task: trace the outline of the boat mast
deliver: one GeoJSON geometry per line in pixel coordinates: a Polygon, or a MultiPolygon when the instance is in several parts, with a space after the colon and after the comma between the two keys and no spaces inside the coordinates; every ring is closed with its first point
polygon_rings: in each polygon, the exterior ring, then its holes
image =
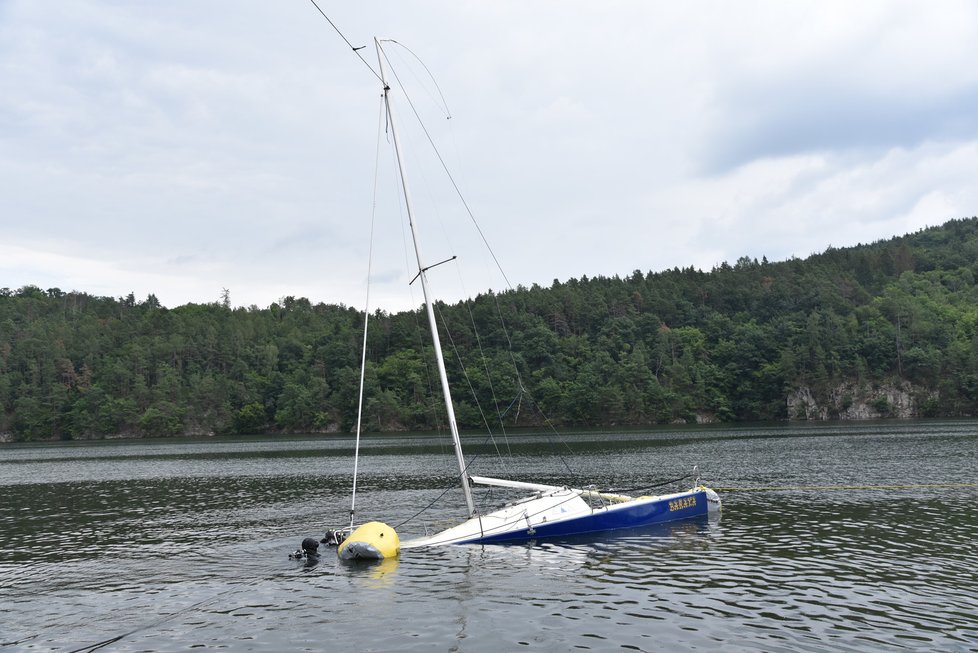
{"type": "Polygon", "coordinates": [[[460,478],[469,516],[476,515],[470,487],[468,474],[463,454],[451,395],[433,305],[430,299],[427,277],[427,268],[424,264],[419,244],[418,229],[412,207],[404,165],[390,97],[391,88],[387,80],[387,73],[385,63],[385,55],[379,39],[374,38],[384,90],[384,97],[389,127],[392,136],[398,167],[418,268],[418,276],[420,280],[434,348],[453,444],[460,471],[460,478]]]}

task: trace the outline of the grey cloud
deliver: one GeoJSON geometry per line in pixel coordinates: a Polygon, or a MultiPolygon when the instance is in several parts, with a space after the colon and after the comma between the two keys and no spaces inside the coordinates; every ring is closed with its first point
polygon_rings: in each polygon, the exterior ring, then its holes
{"type": "Polygon", "coordinates": [[[789,156],[812,152],[868,150],[880,152],[893,148],[914,148],[928,141],[967,141],[978,138],[978,86],[953,91],[940,97],[918,96],[908,87],[906,97],[875,95],[861,90],[815,83],[753,90],[743,89],[727,101],[727,106],[720,112],[725,118],[724,124],[715,126],[703,162],[705,173],[716,174],[760,158],[789,156]]]}

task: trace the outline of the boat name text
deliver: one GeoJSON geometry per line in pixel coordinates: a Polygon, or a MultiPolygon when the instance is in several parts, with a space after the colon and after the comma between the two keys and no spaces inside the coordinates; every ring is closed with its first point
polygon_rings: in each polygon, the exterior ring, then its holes
{"type": "Polygon", "coordinates": [[[671,512],[695,506],[696,504],[696,496],[690,496],[670,501],[669,502],[669,511],[671,512]]]}

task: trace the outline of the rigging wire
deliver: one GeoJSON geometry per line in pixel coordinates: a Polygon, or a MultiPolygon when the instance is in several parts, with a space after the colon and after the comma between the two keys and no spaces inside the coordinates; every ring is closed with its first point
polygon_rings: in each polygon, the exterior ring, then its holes
{"type": "MultiPolygon", "coordinates": [[[[496,416],[508,456],[512,458],[512,452],[507,433],[504,418],[507,411],[500,412],[500,402],[495,390],[495,386],[489,366],[489,361],[482,343],[482,339],[476,324],[473,309],[475,299],[468,299],[463,302],[469,318],[469,322],[478,347],[479,359],[485,372],[493,408],[496,416]]],[[[462,297],[471,297],[468,291],[462,274],[461,267],[455,266],[462,290],[462,297]]],[[[483,419],[486,424],[486,428],[491,432],[490,428],[483,414],[483,419]]],[[[482,408],[476,396],[476,402],[482,413],[482,408]]],[[[442,316],[443,323],[447,332],[447,323],[442,316]]],[[[461,365],[461,355],[456,351],[461,365]]]]}
{"type": "Polygon", "coordinates": [[[393,39],[389,39],[384,42],[389,42],[399,46],[411,54],[414,58],[422,67],[428,75],[437,92],[440,99],[443,110],[446,115],[446,119],[451,120],[452,116],[446,100],[436,79],[422,59],[407,46],[393,39]]]}
{"type": "MultiPolygon", "coordinates": [[[[422,119],[414,102],[411,98],[397,73],[396,69],[391,65],[391,72],[396,80],[423,133],[450,182],[476,231],[490,255],[497,269],[505,282],[508,289],[512,291],[513,287],[486,236],[475,217],[474,213],[462,193],[460,188],[425,123],[422,119]]],[[[364,59],[360,52],[363,47],[355,47],[319,6],[315,0],[309,0],[364,64],[386,87],[386,83],[382,76],[364,59]]],[[[510,356],[514,364],[514,368],[519,387],[518,399],[525,393],[530,396],[523,383],[512,349],[512,343],[498,304],[498,297],[494,295],[498,312],[506,338],[510,356]]],[[[385,41],[398,46],[406,51],[419,62],[432,80],[444,107],[448,119],[452,118],[440,88],[430,70],[418,56],[411,49],[396,41],[391,39],[385,41]]],[[[557,434],[552,422],[542,411],[535,400],[534,404],[544,417],[545,422],[553,433],[557,434]]],[[[558,453],[559,458],[569,472],[573,473],[566,459],[558,453]]],[[[380,48],[380,54],[390,63],[390,59],[384,50],[380,48]]],[[[571,448],[561,438],[560,441],[569,452],[571,448]]],[[[430,386],[430,372],[426,367],[426,372],[429,377],[430,386]]],[[[483,421],[487,422],[483,412],[483,421]]],[[[351,525],[352,521],[352,506],[351,508],[351,525]]],[[[479,405],[480,414],[483,410],[479,405]]],[[[490,430],[490,438],[492,438],[491,429],[490,430]]],[[[494,438],[492,443],[496,445],[494,438]]],[[[502,415],[499,420],[502,421],[502,415]]]]}
{"type": "Polygon", "coordinates": [[[332,27],[363,63],[373,75],[383,83],[383,79],[379,73],[370,65],[360,52],[365,46],[361,46],[357,47],[352,44],[320,7],[315,0],[309,0],[312,4],[332,27]]]}
{"type": "MultiPolygon", "coordinates": [[[[506,338],[508,351],[519,386],[519,394],[514,399],[514,403],[519,399],[521,404],[522,396],[526,395],[534,407],[540,414],[549,430],[545,431],[548,441],[552,443],[551,435],[556,437],[558,443],[562,445],[567,452],[573,454],[573,450],[560,435],[549,416],[545,413],[540,405],[525,386],[522,379],[514,352],[509,330],[506,325],[497,293],[492,294],[496,307],[496,312],[499,318],[503,333],[506,338]]],[[[559,452],[555,452],[561,462],[570,474],[575,474],[567,460],[559,452]]]]}
{"type": "MultiPolygon", "coordinates": [[[[432,371],[428,362],[426,343],[424,336],[425,328],[422,323],[420,311],[412,308],[410,312],[413,318],[420,351],[421,363],[427,387],[428,397],[434,397],[434,384],[432,371]]],[[[403,197],[399,194],[395,194],[397,198],[397,207],[399,215],[398,223],[401,227],[401,240],[404,270],[408,270],[412,268],[408,234],[405,226],[409,224],[403,197]]],[[[389,136],[390,123],[388,115],[385,110],[385,132],[388,136],[387,142],[391,159],[391,174],[394,179],[394,186],[398,186],[397,175],[398,167],[394,145],[389,136]]],[[[437,423],[437,410],[426,400],[425,405],[425,412],[437,423]]],[[[411,299],[411,306],[417,306],[413,284],[408,282],[407,286],[411,299]]],[[[441,423],[436,428],[441,429],[441,423]]]]}
{"type": "Polygon", "coordinates": [[[366,293],[364,311],[364,321],[358,406],[356,430],[354,464],[350,516],[350,527],[352,532],[354,525],[359,456],[363,410],[368,328],[370,308],[370,278],[372,271],[374,232],[376,216],[378,184],[380,161],[381,121],[384,113],[382,100],[378,122],[378,133],[375,154],[375,169],[370,227],[370,234],[368,250],[366,284],[366,293]]]}
{"type": "MultiPolygon", "coordinates": [[[[434,382],[431,368],[428,364],[427,348],[424,337],[425,328],[421,323],[421,312],[412,308],[410,312],[414,320],[415,332],[418,337],[418,346],[421,351],[421,366],[424,371],[425,382],[428,387],[428,397],[434,397],[434,382]]],[[[402,254],[404,258],[404,270],[411,269],[411,256],[408,244],[408,236],[405,229],[406,220],[404,202],[402,197],[398,196],[397,207],[399,218],[398,223],[401,227],[401,238],[402,254]]],[[[385,122],[384,133],[388,135],[387,144],[390,148],[391,166],[391,174],[394,178],[394,185],[397,186],[397,156],[394,150],[394,146],[389,136],[390,122],[385,110],[384,115],[385,122]]],[[[425,412],[437,424],[437,410],[427,402],[425,402],[425,412]]],[[[416,307],[417,303],[414,297],[414,286],[408,283],[408,292],[411,296],[411,305],[416,307]]],[[[437,428],[441,428],[440,423],[437,428]]]]}
{"type": "Polygon", "coordinates": [[[482,340],[476,327],[474,315],[472,310],[473,302],[466,302],[467,311],[479,351],[479,357],[485,370],[487,382],[489,386],[490,394],[499,424],[508,455],[512,458],[512,451],[509,442],[506,430],[504,418],[507,411],[500,413],[499,408],[499,400],[496,393],[489,367],[489,361],[482,344],[482,340]]]}
{"type": "MultiPolygon", "coordinates": [[[[427,385],[429,397],[434,395],[432,374],[427,358],[425,340],[423,336],[424,328],[421,322],[420,312],[414,309],[409,310],[413,318],[421,354],[421,363],[427,385]]],[[[402,195],[396,194],[397,199],[396,204],[399,216],[398,223],[401,227],[401,237],[402,251],[404,270],[411,269],[410,255],[407,232],[405,226],[409,222],[406,219],[404,201],[402,195]]],[[[396,154],[393,143],[390,138],[390,124],[387,112],[383,110],[385,123],[384,130],[391,160],[390,172],[393,178],[393,185],[398,186],[396,154]]],[[[425,401],[425,412],[436,420],[437,411],[425,401]]],[[[413,285],[409,283],[407,288],[411,298],[411,306],[417,306],[413,285]]]]}
{"type": "MultiPolygon", "coordinates": [[[[386,52],[380,49],[389,65],[390,70],[428,142],[463,206],[468,216],[509,290],[514,290],[503,268],[457,183],[417,108],[386,52]]],[[[551,421],[525,387],[516,362],[508,329],[505,324],[499,302],[498,294],[493,293],[497,308],[497,312],[506,338],[508,348],[521,394],[526,395],[543,417],[549,429],[547,436],[549,440],[551,434],[556,436],[559,442],[568,452],[573,453],[567,443],[562,439],[551,421]]],[[[558,453],[557,455],[569,473],[573,473],[568,461],[558,453]]],[[[403,45],[394,40],[383,40],[404,48],[417,58],[417,56],[403,45]]]]}
{"type": "MultiPolygon", "coordinates": [[[[445,161],[420,115],[416,107],[393,66],[391,66],[391,72],[398,83],[405,98],[436,156],[471,221],[509,289],[513,289],[512,285],[480,226],[445,161]]],[[[403,48],[404,46],[394,41],[389,41],[403,48]]],[[[390,64],[390,58],[386,59],[390,64]]]]}
{"type": "Polygon", "coordinates": [[[461,371],[481,417],[488,434],[488,438],[492,443],[497,455],[502,459],[502,454],[499,449],[498,443],[493,435],[492,428],[489,424],[484,410],[473,385],[459,350],[455,342],[444,315],[436,304],[436,310],[448,339],[461,371]]]}

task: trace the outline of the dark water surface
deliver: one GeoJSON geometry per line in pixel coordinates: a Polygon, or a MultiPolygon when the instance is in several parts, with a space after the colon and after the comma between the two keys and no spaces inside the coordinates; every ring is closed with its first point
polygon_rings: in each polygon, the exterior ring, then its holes
{"type": "MultiPolygon", "coordinates": [[[[501,461],[480,437],[468,443],[477,473],[545,482],[640,488],[700,466],[705,483],[721,489],[723,518],[563,543],[528,546],[461,546],[405,551],[399,560],[350,567],[328,552],[315,565],[287,559],[302,540],[348,520],[352,447],[349,440],[332,438],[103,443],[0,447],[0,648],[16,651],[73,651],[121,636],[101,651],[183,651],[197,648],[236,651],[571,651],[978,651],[978,487],[912,487],[917,484],[978,484],[978,422],[882,422],[873,424],[660,430],[648,433],[591,433],[567,436],[561,463],[543,436],[510,436],[501,461]],[[806,486],[852,486],[860,489],[811,489],[806,486]]],[[[440,438],[423,436],[369,437],[365,444],[357,516],[398,525],[432,502],[453,482],[454,454],[440,438]]],[[[452,489],[422,516],[398,528],[404,538],[461,517],[461,493],[452,489]]]]}

